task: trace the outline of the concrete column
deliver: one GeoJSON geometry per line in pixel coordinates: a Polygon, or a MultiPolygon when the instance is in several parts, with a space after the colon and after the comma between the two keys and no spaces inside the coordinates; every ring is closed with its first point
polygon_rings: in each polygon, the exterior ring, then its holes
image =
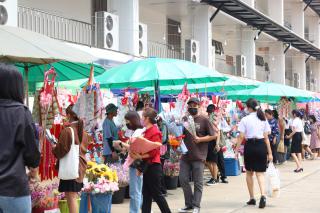
{"type": "Polygon", "coordinates": [[[300,89],[306,90],[306,71],[305,56],[302,54],[299,53],[294,56],[293,57],[293,76],[295,72],[300,74],[300,89]]]}
{"type": "Polygon", "coordinates": [[[213,56],[214,58],[212,51],[212,26],[210,22],[210,18],[212,15],[214,11],[213,7],[206,5],[200,5],[193,11],[195,12],[193,18],[194,16],[193,31],[193,35],[195,40],[199,41],[200,58],[200,64],[206,66],[210,68],[212,68],[212,64],[213,56]]]}
{"type": "Polygon", "coordinates": [[[319,88],[320,78],[320,65],[319,61],[313,61],[311,65],[311,69],[313,74],[312,75],[312,76],[315,80],[315,91],[318,92],[319,92],[320,86],[319,88]]]}
{"type": "Polygon", "coordinates": [[[310,16],[309,18],[308,16],[309,33],[309,40],[313,42],[313,44],[319,48],[320,42],[320,25],[319,27],[320,20],[318,16],[310,16]]]}
{"type": "Polygon", "coordinates": [[[245,56],[246,58],[246,66],[247,64],[246,76],[244,76],[252,79],[256,79],[256,71],[255,58],[256,50],[255,43],[254,39],[257,34],[257,32],[248,28],[245,28],[241,29],[241,54],[245,56]]]}
{"type": "Polygon", "coordinates": [[[139,0],[110,0],[110,9],[109,11],[119,16],[119,51],[138,56],[139,54],[139,0]]]}
{"type": "Polygon", "coordinates": [[[268,11],[269,17],[270,17],[279,24],[282,25],[284,24],[284,0],[268,0],[268,11]]]}
{"type": "Polygon", "coordinates": [[[293,2],[295,3],[291,3],[291,20],[292,30],[301,37],[304,38],[304,3],[302,2],[293,2]]]}
{"type": "Polygon", "coordinates": [[[270,76],[270,80],[273,82],[281,84],[285,84],[285,57],[283,43],[281,42],[273,42],[269,47],[270,61],[269,59],[270,76]]]}

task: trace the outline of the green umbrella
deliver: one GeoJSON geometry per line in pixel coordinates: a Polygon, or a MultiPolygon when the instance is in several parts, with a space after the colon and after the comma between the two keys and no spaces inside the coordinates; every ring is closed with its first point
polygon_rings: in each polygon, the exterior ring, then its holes
{"type": "MultiPolygon", "coordinates": [[[[214,93],[226,91],[242,90],[255,88],[258,87],[259,82],[248,79],[228,76],[230,78],[229,79],[223,82],[210,83],[194,84],[188,84],[188,90],[192,93],[214,93]]],[[[180,93],[182,89],[182,85],[178,85],[176,86],[161,86],[160,89],[160,94],[163,95],[175,95],[180,93]]],[[[146,93],[153,94],[154,92],[154,88],[152,87],[147,87],[147,88],[140,90],[139,93],[146,93]]]]}
{"type": "Polygon", "coordinates": [[[126,88],[130,87],[137,88],[142,88],[151,86],[155,86],[158,82],[160,86],[177,85],[182,85],[186,82],[191,84],[200,83],[216,82],[228,79],[218,72],[203,66],[187,61],[174,59],[158,58],[149,58],[143,60],[135,61],[112,68],[100,76],[96,77],[96,81],[100,83],[101,87],[110,88],[126,88]]]}
{"type": "MultiPolygon", "coordinates": [[[[65,81],[81,79],[87,78],[90,76],[90,72],[91,64],[74,63],[72,62],[60,61],[62,62],[58,62],[51,64],[53,65],[38,65],[29,66],[28,71],[28,82],[30,83],[39,82],[43,82],[44,78],[44,72],[45,72],[50,69],[51,66],[53,66],[54,67],[57,74],[57,80],[60,81],[65,81]]],[[[105,72],[105,69],[101,66],[97,64],[93,64],[94,66],[94,73],[95,75],[99,75],[105,72]]],[[[17,66],[21,73],[25,73],[25,69],[24,64],[20,63],[16,63],[15,65],[17,66]]]]}
{"type": "Polygon", "coordinates": [[[254,98],[259,101],[261,102],[270,103],[275,103],[279,101],[281,97],[292,97],[296,98],[297,101],[303,101],[308,100],[313,98],[312,94],[307,91],[284,85],[270,82],[264,82],[266,83],[261,83],[257,88],[248,90],[235,91],[231,91],[227,93],[229,99],[237,100],[241,100],[244,101],[250,98],[254,98]]]}

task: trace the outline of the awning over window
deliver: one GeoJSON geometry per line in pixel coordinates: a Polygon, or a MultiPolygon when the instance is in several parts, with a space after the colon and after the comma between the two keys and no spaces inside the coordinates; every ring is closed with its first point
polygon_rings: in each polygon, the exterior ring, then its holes
{"type": "Polygon", "coordinates": [[[206,3],[220,9],[224,12],[242,21],[255,28],[264,32],[285,43],[291,44],[293,48],[294,47],[302,52],[314,57],[320,60],[320,49],[318,48],[310,42],[301,37],[285,27],[277,23],[271,19],[267,16],[256,10],[252,8],[246,4],[238,0],[202,0],[203,3],[206,3]]]}
{"type": "Polygon", "coordinates": [[[306,6],[306,8],[309,7],[316,13],[320,16],[320,0],[302,0],[305,2],[306,6]]]}

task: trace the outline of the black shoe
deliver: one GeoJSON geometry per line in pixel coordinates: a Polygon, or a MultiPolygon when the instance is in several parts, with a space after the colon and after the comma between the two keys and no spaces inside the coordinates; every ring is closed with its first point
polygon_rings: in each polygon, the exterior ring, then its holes
{"type": "Polygon", "coordinates": [[[167,197],[168,195],[168,193],[162,193],[163,198],[164,197],[167,197]]]}
{"type": "Polygon", "coordinates": [[[254,199],[250,199],[247,203],[247,205],[256,205],[256,200],[254,199]]]}
{"type": "Polygon", "coordinates": [[[259,206],[259,208],[263,209],[264,207],[265,209],[266,203],[266,197],[265,196],[261,196],[259,206]]]}
{"type": "Polygon", "coordinates": [[[227,184],[229,183],[227,179],[228,178],[221,178],[221,182],[227,184]]]}
{"type": "Polygon", "coordinates": [[[179,213],[192,212],[193,212],[193,209],[195,208],[188,206],[190,207],[187,206],[178,210],[179,213]]]}
{"type": "Polygon", "coordinates": [[[298,173],[303,172],[303,168],[298,169],[294,170],[295,173],[298,173]]]}
{"type": "Polygon", "coordinates": [[[212,179],[207,182],[206,185],[208,186],[212,186],[217,184],[217,181],[216,180],[212,178],[212,179]]]}

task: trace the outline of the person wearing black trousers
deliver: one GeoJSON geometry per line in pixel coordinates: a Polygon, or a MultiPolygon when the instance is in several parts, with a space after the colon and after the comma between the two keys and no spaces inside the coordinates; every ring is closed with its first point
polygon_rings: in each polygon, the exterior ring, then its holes
{"type": "Polygon", "coordinates": [[[225,184],[229,183],[227,179],[227,177],[225,173],[225,165],[223,153],[222,149],[220,148],[219,152],[218,153],[218,160],[217,164],[220,174],[220,179],[222,183],[227,183],[225,184]]]}
{"type": "MultiPolygon", "coordinates": [[[[151,213],[152,199],[156,202],[162,213],[171,213],[171,211],[166,200],[161,191],[161,178],[163,174],[160,158],[160,148],[157,148],[147,153],[142,155],[138,153],[130,153],[131,157],[136,160],[143,160],[147,166],[143,172],[143,188],[142,190],[143,194],[143,198],[142,213],[151,213]]],[[[162,144],[162,135],[156,124],[157,113],[153,108],[148,108],[143,111],[142,120],[143,125],[146,129],[144,133],[143,138],[147,140],[151,143],[162,144]]]]}

